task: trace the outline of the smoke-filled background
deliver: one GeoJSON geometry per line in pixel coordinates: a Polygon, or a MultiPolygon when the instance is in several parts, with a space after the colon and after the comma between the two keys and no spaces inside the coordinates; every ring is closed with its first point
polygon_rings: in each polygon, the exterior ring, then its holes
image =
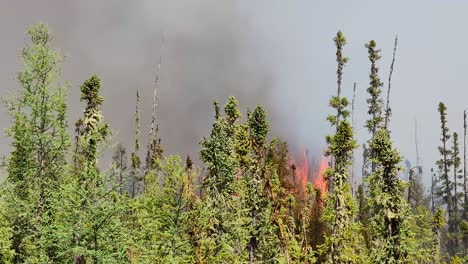
{"type": "MultiPolygon", "coordinates": [[[[298,1],[264,0],[223,1],[213,0],[83,1],[16,1],[0,0],[0,90],[2,95],[20,88],[14,76],[21,66],[18,56],[20,48],[28,41],[24,33],[28,26],[39,21],[47,22],[54,34],[54,46],[60,49],[67,59],[63,66],[61,81],[70,80],[72,84],[70,95],[70,125],[81,115],[82,106],[79,101],[79,85],[96,72],[102,79],[105,118],[116,132],[115,142],[123,141],[129,150],[133,149],[135,94],[137,88],[141,91],[142,137],[148,133],[156,68],[160,55],[162,59],[160,82],[158,115],[161,135],[166,153],[197,156],[199,140],[209,134],[214,114],[212,102],[215,98],[224,103],[229,95],[236,96],[243,112],[262,103],[267,109],[272,129],[272,134],[288,141],[295,152],[307,148],[318,156],[324,147],[324,137],[330,130],[325,118],[331,112],[327,102],[336,89],[336,73],[335,50],[332,39],[338,30],[342,30],[349,41],[344,51],[350,59],[344,75],[344,93],[351,100],[353,82],[357,82],[355,121],[357,137],[360,145],[369,138],[363,126],[367,118],[366,91],[368,84],[369,65],[365,43],[374,38],[382,51],[382,59],[379,63],[381,77],[385,84],[385,96],[394,36],[398,33],[399,43],[392,85],[391,103],[393,112],[390,126],[397,147],[406,158],[416,164],[414,125],[416,118],[418,122],[418,139],[421,162],[426,172],[426,184],[430,181],[428,173],[438,156],[437,147],[440,133],[437,106],[439,99],[447,103],[449,116],[449,126],[461,132],[463,112],[468,96],[465,78],[468,58],[466,27],[468,23],[468,5],[461,1],[394,1],[382,3],[375,1],[298,1]]],[[[0,143],[2,154],[8,154],[9,139],[2,137],[0,143]]],[[[0,126],[9,127],[9,118],[3,111],[0,117],[0,126]]]]}

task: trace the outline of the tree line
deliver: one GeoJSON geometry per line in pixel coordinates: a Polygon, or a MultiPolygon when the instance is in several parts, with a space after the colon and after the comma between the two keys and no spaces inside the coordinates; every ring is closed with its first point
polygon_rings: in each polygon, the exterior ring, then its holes
{"type": "Polygon", "coordinates": [[[348,60],[344,53],[346,37],[339,31],[333,40],[336,50],[337,74],[336,93],[329,102],[333,113],[327,117],[333,132],[326,140],[330,165],[324,174],[328,186],[325,194],[309,182],[302,192],[295,181],[295,166],[290,161],[287,142],[271,136],[266,110],[260,105],[246,112],[244,122],[235,97],[230,97],[223,106],[214,100],[214,113],[210,134],[201,140],[199,155],[202,165],[197,167],[190,157],[166,156],[161,141],[157,116],[158,94],[158,77],[155,84],[152,114],[148,142],[140,142],[140,93],[136,91],[135,136],[131,154],[122,143],[115,147],[110,170],[102,171],[97,160],[111,141],[111,128],[104,120],[101,110],[104,99],[100,94],[101,82],[98,75],[93,75],[80,86],[80,100],[83,104],[83,115],[75,123],[74,135],[69,135],[67,94],[70,84],[61,85],[59,81],[60,68],[63,58],[51,45],[51,33],[45,24],[35,24],[26,31],[31,41],[21,50],[20,56],[23,66],[17,77],[22,90],[4,100],[12,122],[7,132],[13,149],[3,165],[6,176],[0,188],[0,263],[330,263],[460,263],[468,261],[468,202],[466,160],[466,111],[464,115],[463,159],[460,152],[458,134],[449,132],[446,119],[447,109],[443,103],[439,104],[441,131],[440,159],[435,170],[431,170],[432,183],[428,193],[422,183],[423,169],[419,166],[404,170],[401,164],[403,157],[393,146],[389,124],[391,120],[390,87],[397,44],[396,38],[385,102],[382,95],[383,83],[380,78],[378,64],[381,55],[375,41],[371,40],[365,45],[370,63],[368,94],[368,119],[365,125],[369,133],[368,141],[363,144],[362,183],[354,190],[352,171],[354,152],[358,147],[350,117],[354,109],[354,99],[350,102],[342,93],[342,79],[348,60]],[[401,179],[401,173],[409,174],[408,182],[401,179]]]}

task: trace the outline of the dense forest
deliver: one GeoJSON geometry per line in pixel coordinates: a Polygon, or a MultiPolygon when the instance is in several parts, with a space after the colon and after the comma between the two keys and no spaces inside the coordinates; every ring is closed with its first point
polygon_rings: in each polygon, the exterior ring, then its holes
{"type": "Polygon", "coordinates": [[[324,139],[327,145],[318,175],[314,181],[307,181],[303,169],[293,161],[286,142],[271,135],[266,110],[260,105],[242,114],[234,97],[229,97],[223,105],[214,100],[211,133],[200,141],[199,164],[189,157],[165,156],[158,120],[159,84],[157,71],[153,97],[153,110],[148,132],[140,129],[140,92],[136,90],[133,146],[119,144],[110,148],[112,126],[106,123],[101,111],[104,98],[100,95],[101,83],[98,75],[90,76],[79,88],[83,108],[82,117],[70,128],[68,118],[67,91],[75,87],[60,81],[60,66],[64,59],[52,46],[50,30],[43,24],[35,24],[28,29],[28,42],[19,54],[23,67],[17,75],[21,90],[5,98],[5,107],[12,120],[7,132],[13,149],[2,165],[6,175],[0,188],[0,263],[7,263],[355,263],[468,263],[468,192],[466,156],[466,111],[463,120],[463,137],[451,132],[447,120],[447,107],[441,101],[437,107],[440,117],[440,131],[426,131],[440,134],[440,159],[430,171],[432,184],[426,188],[422,180],[424,173],[430,173],[419,166],[404,168],[402,155],[394,148],[389,124],[391,120],[390,94],[391,82],[397,47],[396,37],[388,81],[385,86],[379,73],[380,50],[373,39],[363,46],[368,52],[369,66],[367,141],[363,143],[362,164],[353,164],[356,150],[359,146],[353,134],[354,97],[351,101],[342,95],[342,78],[349,60],[344,53],[347,38],[339,31],[333,40],[336,50],[336,86],[329,103],[331,115],[327,117],[332,133],[324,139]],[[112,165],[101,164],[97,161],[105,152],[112,152],[112,165]],[[362,175],[354,175],[353,167],[362,167],[362,175]],[[141,133],[148,133],[148,142],[141,142],[141,133]]]}

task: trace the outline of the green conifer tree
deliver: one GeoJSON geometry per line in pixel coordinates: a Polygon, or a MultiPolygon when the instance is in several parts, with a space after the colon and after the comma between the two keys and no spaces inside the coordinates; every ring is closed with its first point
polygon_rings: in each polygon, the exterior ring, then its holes
{"type": "MultiPolygon", "coordinates": [[[[15,253],[12,246],[12,242],[13,230],[7,218],[5,205],[3,200],[0,200],[0,256],[0,263],[10,264],[13,260],[15,253]]],[[[2,197],[5,194],[1,193],[2,197]]]]}
{"type": "MultiPolygon", "coordinates": [[[[203,262],[214,263],[226,262],[231,263],[240,261],[246,258],[245,248],[247,236],[244,229],[242,227],[245,223],[246,219],[245,214],[241,209],[242,205],[241,193],[239,193],[240,182],[237,178],[238,168],[238,161],[236,153],[236,141],[235,133],[237,125],[236,122],[240,114],[237,108],[226,107],[226,118],[221,117],[218,104],[215,101],[215,120],[209,138],[205,138],[201,143],[202,149],[200,152],[200,158],[205,164],[207,172],[202,184],[202,203],[205,208],[200,210],[202,214],[209,214],[209,216],[200,217],[202,221],[208,219],[209,224],[199,224],[209,229],[203,231],[204,233],[202,241],[197,242],[203,247],[200,251],[202,255],[203,262]]],[[[227,104],[232,105],[232,102],[227,104]]]]}
{"type": "Polygon", "coordinates": [[[294,196],[294,187],[291,182],[291,178],[293,173],[288,161],[288,155],[287,144],[277,139],[274,139],[270,142],[268,158],[268,166],[267,181],[265,187],[265,191],[271,203],[272,208],[271,213],[271,223],[275,228],[281,254],[277,258],[279,263],[299,263],[304,259],[304,255],[301,251],[300,244],[296,235],[296,220],[293,212],[296,206],[296,200],[294,196]]]}
{"type": "MultiPolygon", "coordinates": [[[[349,103],[346,97],[342,97],[341,94],[342,86],[341,88],[344,67],[348,61],[348,58],[343,56],[343,48],[346,44],[346,39],[341,31],[338,31],[334,39],[333,40],[336,47],[337,77],[337,95],[332,97],[329,103],[331,107],[336,109],[337,112],[336,115],[328,115],[327,120],[332,124],[330,125],[335,126],[337,132],[339,124],[341,118],[345,118],[349,116],[349,111],[345,109],[349,103]]],[[[333,179],[327,177],[327,187],[329,192],[333,192],[333,179]]],[[[331,158],[334,164],[333,156],[331,158]]]]}
{"type": "MultiPolygon", "coordinates": [[[[378,75],[378,71],[377,62],[381,57],[379,54],[380,50],[376,49],[376,43],[373,39],[365,45],[368,51],[368,57],[371,63],[371,67],[369,76],[370,78],[370,85],[367,91],[370,97],[367,99],[368,107],[368,114],[370,115],[370,119],[366,121],[366,127],[371,135],[372,140],[383,125],[383,100],[381,97],[381,87],[383,87],[383,83],[380,79],[378,75]]],[[[371,161],[371,170],[372,174],[375,170],[375,164],[372,160],[374,156],[371,150],[369,154],[371,161]]]]}
{"type": "MultiPolygon", "coordinates": [[[[273,224],[270,217],[272,209],[272,204],[268,197],[268,193],[265,191],[265,187],[270,184],[268,180],[269,169],[267,158],[268,151],[267,136],[269,125],[266,119],[266,113],[262,106],[257,106],[253,112],[248,114],[248,123],[250,143],[251,149],[249,166],[243,170],[243,176],[245,187],[245,204],[249,221],[248,231],[249,233],[248,247],[249,257],[249,263],[266,262],[270,262],[278,258],[280,253],[279,241],[276,235],[276,228],[273,224]]],[[[238,146],[242,141],[237,141],[238,146]]]]}
{"type": "Polygon", "coordinates": [[[387,129],[381,129],[376,133],[374,138],[370,142],[371,151],[374,155],[373,161],[377,170],[368,177],[370,195],[368,201],[369,205],[372,209],[371,226],[372,246],[373,248],[371,258],[373,263],[408,263],[408,250],[407,246],[408,236],[406,229],[407,225],[406,218],[408,217],[407,204],[403,196],[403,192],[405,185],[403,181],[398,178],[398,173],[401,169],[398,165],[401,161],[401,157],[397,151],[393,149],[391,140],[387,129]]]}
{"type": "Polygon", "coordinates": [[[452,154],[451,159],[451,163],[453,167],[453,183],[452,181],[453,189],[453,194],[452,198],[453,202],[453,215],[451,221],[453,228],[453,232],[454,233],[450,234],[453,238],[454,251],[458,253],[459,247],[459,241],[462,237],[460,230],[461,218],[459,205],[461,204],[461,199],[463,194],[458,191],[461,190],[457,187],[462,187],[462,184],[459,183],[462,177],[462,170],[460,169],[461,163],[460,153],[459,148],[458,134],[453,132],[452,141],[452,147],[451,152],[452,154]]]}
{"type": "Polygon", "coordinates": [[[13,120],[13,126],[8,130],[8,134],[12,139],[12,150],[7,169],[8,175],[6,184],[7,192],[5,208],[5,214],[13,232],[12,242],[15,253],[14,263],[45,263],[53,260],[56,256],[53,243],[49,243],[48,234],[50,225],[55,216],[51,207],[52,196],[59,189],[65,169],[65,157],[69,142],[66,117],[67,106],[66,101],[66,86],[60,86],[57,81],[60,71],[60,65],[63,59],[51,46],[51,34],[46,25],[40,23],[29,28],[27,33],[33,43],[22,49],[20,57],[23,63],[23,69],[18,73],[17,78],[22,88],[21,92],[16,96],[7,99],[7,105],[13,120]]]}
{"type": "MultiPolygon", "coordinates": [[[[328,194],[324,211],[322,217],[323,221],[329,223],[330,232],[325,238],[325,242],[320,247],[320,253],[324,258],[326,263],[362,263],[364,260],[361,251],[361,238],[358,234],[359,225],[354,222],[357,210],[356,205],[352,197],[348,178],[350,174],[349,168],[351,164],[353,150],[357,147],[356,142],[353,137],[353,130],[347,119],[349,112],[345,110],[348,103],[347,99],[342,96],[337,103],[337,98],[341,92],[339,87],[337,90],[337,97],[332,97],[329,105],[341,113],[339,121],[331,115],[327,118],[332,125],[336,125],[336,133],[327,137],[328,148],[325,154],[334,158],[334,164],[333,168],[329,168],[326,173],[326,177],[331,180],[333,187],[333,192],[328,194]]],[[[338,50],[341,46],[337,45],[347,43],[344,37],[339,31],[334,40],[338,50]]]]}
{"type": "Polygon", "coordinates": [[[119,185],[111,185],[113,181],[101,173],[98,168],[97,161],[102,144],[107,140],[110,134],[108,125],[101,122],[103,118],[100,109],[103,99],[99,94],[100,86],[100,80],[98,76],[94,75],[81,86],[81,100],[86,102],[79,140],[81,157],[83,161],[82,168],[78,174],[71,173],[67,180],[55,198],[54,207],[56,211],[56,219],[53,225],[53,237],[57,247],[59,262],[88,263],[123,263],[127,262],[125,242],[127,238],[122,225],[120,213],[123,213],[123,204],[118,191],[119,185]]]}
{"type": "Polygon", "coordinates": [[[120,194],[122,195],[124,194],[128,179],[127,170],[128,170],[127,163],[127,158],[126,151],[125,147],[121,144],[118,144],[115,149],[114,153],[112,157],[112,172],[115,183],[119,186],[120,194]]]}
{"type": "Polygon", "coordinates": [[[449,129],[447,126],[447,121],[446,117],[447,113],[447,108],[444,103],[440,102],[438,106],[438,110],[440,115],[441,129],[441,146],[437,147],[442,158],[436,162],[439,168],[440,175],[437,181],[441,183],[441,186],[438,187],[436,194],[442,200],[442,204],[446,206],[448,217],[448,227],[447,252],[451,255],[455,254],[456,250],[456,242],[453,238],[451,234],[455,234],[454,211],[454,205],[453,192],[454,186],[449,174],[450,172],[450,168],[453,164],[452,163],[452,152],[449,148],[449,140],[450,138],[449,129]]]}
{"type": "Polygon", "coordinates": [[[161,169],[156,177],[152,176],[145,181],[147,185],[143,194],[136,198],[136,204],[135,209],[139,227],[135,233],[135,247],[132,261],[135,263],[190,263],[192,259],[192,251],[189,233],[190,210],[194,180],[194,173],[188,173],[181,164],[180,158],[176,156],[170,156],[161,165],[161,169]]]}
{"type": "Polygon", "coordinates": [[[441,230],[445,224],[444,213],[443,209],[439,208],[438,207],[433,215],[433,222],[432,226],[433,230],[433,263],[442,263],[441,244],[441,230]]]}
{"type": "Polygon", "coordinates": [[[140,184],[142,180],[140,171],[141,167],[141,162],[139,154],[140,144],[140,138],[139,140],[140,132],[140,122],[139,103],[140,99],[139,92],[137,89],[136,93],[135,120],[135,139],[134,150],[131,155],[131,191],[130,193],[132,198],[139,194],[140,184]]]}

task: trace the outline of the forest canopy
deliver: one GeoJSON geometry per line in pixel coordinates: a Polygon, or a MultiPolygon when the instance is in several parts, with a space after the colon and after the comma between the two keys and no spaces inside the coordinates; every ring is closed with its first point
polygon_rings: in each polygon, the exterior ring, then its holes
{"type": "Polygon", "coordinates": [[[27,29],[28,41],[19,53],[22,66],[16,77],[21,89],[5,99],[6,109],[12,124],[7,130],[12,150],[2,166],[6,175],[0,190],[0,263],[331,263],[468,263],[468,190],[466,162],[466,111],[463,122],[463,134],[450,131],[447,119],[447,107],[442,101],[436,107],[440,116],[440,131],[430,131],[441,135],[439,150],[440,158],[430,172],[432,184],[426,189],[421,178],[430,171],[419,165],[403,168],[403,157],[394,146],[389,124],[392,120],[391,83],[398,42],[395,37],[392,61],[388,78],[382,77],[379,71],[381,52],[373,39],[361,46],[367,51],[369,63],[367,94],[367,141],[358,143],[353,120],[355,84],[351,101],[343,95],[342,79],[349,61],[344,48],[348,42],[340,30],[333,39],[336,53],[336,86],[329,101],[330,115],[322,118],[329,122],[331,134],[323,139],[327,146],[318,170],[312,170],[306,163],[293,161],[287,142],[272,135],[266,107],[258,105],[243,113],[232,95],[224,102],[213,101],[212,124],[209,134],[199,141],[199,163],[189,156],[165,155],[164,140],[159,134],[158,106],[160,85],[157,71],[154,87],[152,113],[148,131],[142,130],[140,102],[141,91],[135,90],[134,136],[132,146],[119,143],[112,147],[112,124],[107,124],[101,107],[106,102],[101,93],[105,86],[98,74],[90,76],[79,87],[82,112],[79,120],[69,120],[68,90],[78,88],[60,80],[61,65],[65,58],[53,47],[51,32],[45,24],[39,23],[27,29]],[[99,159],[105,152],[112,152],[112,164],[100,164],[99,159]],[[362,164],[356,164],[354,157],[361,143],[363,150],[362,164]],[[355,175],[353,167],[362,167],[362,175],[355,175]],[[143,143],[141,134],[147,132],[149,136],[143,143]]]}

